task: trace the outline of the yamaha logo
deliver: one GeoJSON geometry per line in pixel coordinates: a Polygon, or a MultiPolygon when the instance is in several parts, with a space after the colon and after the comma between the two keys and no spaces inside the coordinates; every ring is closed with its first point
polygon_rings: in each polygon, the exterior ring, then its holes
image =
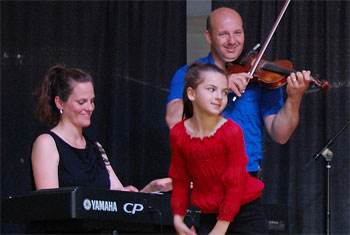
{"type": "Polygon", "coordinates": [[[91,208],[91,203],[89,199],[85,199],[83,202],[83,208],[86,210],[90,210],[91,208]]]}
{"type": "MultiPolygon", "coordinates": [[[[117,204],[115,201],[95,200],[87,198],[83,200],[83,208],[87,211],[99,211],[114,212],[118,212],[118,209],[117,204]]],[[[125,203],[122,205],[122,209],[125,213],[129,214],[133,214],[140,213],[144,210],[144,205],[136,203],[125,203]]]]}
{"type": "Polygon", "coordinates": [[[101,211],[116,212],[118,211],[117,207],[117,203],[115,201],[111,201],[97,200],[84,199],[83,204],[83,208],[88,211],[90,210],[97,211],[101,211]]]}

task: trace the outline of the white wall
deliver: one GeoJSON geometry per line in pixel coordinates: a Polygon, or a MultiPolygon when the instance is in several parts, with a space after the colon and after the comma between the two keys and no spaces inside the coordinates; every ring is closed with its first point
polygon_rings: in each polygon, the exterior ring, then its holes
{"type": "Polygon", "coordinates": [[[195,59],[206,56],[209,52],[210,48],[206,41],[205,37],[206,23],[207,16],[210,14],[212,5],[210,0],[187,0],[187,64],[192,63],[195,59]]]}

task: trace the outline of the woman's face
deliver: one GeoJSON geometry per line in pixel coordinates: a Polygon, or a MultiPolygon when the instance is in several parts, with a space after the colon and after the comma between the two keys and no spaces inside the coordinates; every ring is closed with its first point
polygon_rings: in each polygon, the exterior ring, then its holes
{"type": "Polygon", "coordinates": [[[75,83],[72,93],[68,98],[67,102],[62,104],[63,108],[62,120],[68,120],[75,126],[83,128],[89,126],[91,122],[91,116],[95,108],[94,99],[95,99],[94,88],[91,82],[81,82],[79,83],[75,83]]]}

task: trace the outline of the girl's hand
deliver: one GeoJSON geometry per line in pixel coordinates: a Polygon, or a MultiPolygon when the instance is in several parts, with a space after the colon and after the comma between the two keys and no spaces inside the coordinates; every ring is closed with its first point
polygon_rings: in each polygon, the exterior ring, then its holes
{"type": "Polygon", "coordinates": [[[212,230],[209,234],[210,235],[224,235],[226,233],[230,223],[229,221],[224,221],[218,220],[216,224],[212,230]]]}
{"type": "Polygon", "coordinates": [[[190,230],[185,223],[183,221],[184,217],[179,215],[174,215],[173,222],[174,222],[174,226],[177,232],[177,234],[182,235],[196,235],[196,232],[194,227],[192,226],[190,230]]]}

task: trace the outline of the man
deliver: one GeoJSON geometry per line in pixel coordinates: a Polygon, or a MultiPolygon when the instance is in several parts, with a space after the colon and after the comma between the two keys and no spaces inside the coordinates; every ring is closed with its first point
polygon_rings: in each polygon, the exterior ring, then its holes
{"type": "MultiPolygon", "coordinates": [[[[271,137],[278,143],[282,144],[286,143],[298,125],[300,104],[304,93],[309,86],[310,82],[310,71],[301,71],[303,72],[292,73],[287,79],[287,85],[286,89],[288,97],[284,104],[282,88],[274,89],[270,89],[259,86],[258,82],[248,83],[253,77],[247,73],[230,74],[229,79],[229,87],[232,91],[229,95],[229,100],[226,108],[222,114],[225,118],[230,118],[240,125],[243,130],[246,150],[249,160],[246,170],[256,177],[263,160],[262,143],[262,133],[264,126],[271,137]]],[[[206,63],[212,63],[224,69],[226,63],[235,61],[242,53],[245,39],[244,34],[242,18],[235,10],[223,7],[213,11],[208,18],[207,25],[207,29],[205,33],[206,39],[212,49],[208,56],[197,60],[206,63]]],[[[182,119],[182,113],[183,109],[182,96],[185,74],[188,66],[184,66],[178,70],[172,79],[166,109],[166,121],[169,128],[171,128],[182,119]]]]}

